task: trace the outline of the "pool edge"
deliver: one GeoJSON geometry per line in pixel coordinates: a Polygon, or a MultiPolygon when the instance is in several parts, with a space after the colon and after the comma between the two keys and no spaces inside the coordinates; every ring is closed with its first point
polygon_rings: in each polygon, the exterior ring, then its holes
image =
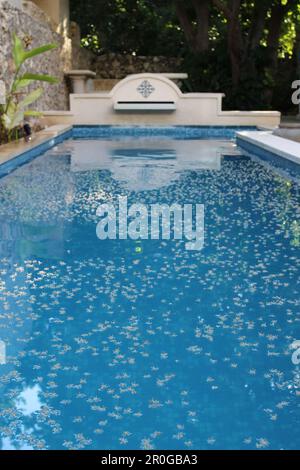
{"type": "Polygon", "coordinates": [[[4,176],[23,164],[29,161],[72,135],[73,126],[67,125],[55,125],[36,133],[32,141],[27,143],[21,140],[0,146],[0,178],[4,176]]]}
{"type": "Polygon", "coordinates": [[[300,143],[295,142],[275,135],[270,131],[243,131],[241,132],[237,132],[236,136],[237,144],[243,149],[259,157],[265,157],[266,155],[270,157],[276,157],[293,163],[299,165],[300,163],[300,143]]]}
{"type": "MultiPolygon", "coordinates": [[[[136,129],[142,129],[146,126],[90,126],[68,125],[54,125],[37,133],[32,141],[28,143],[21,141],[11,143],[0,146],[0,178],[4,176],[23,164],[27,162],[73,135],[73,130],[77,128],[94,128],[96,127],[109,130],[114,127],[126,130],[133,128],[136,129]]],[[[300,144],[288,140],[277,136],[273,136],[272,131],[252,130],[246,127],[244,131],[242,126],[205,126],[207,129],[224,130],[230,130],[235,133],[237,144],[243,149],[259,157],[264,157],[265,155],[279,157],[284,160],[300,165],[300,144]],[[283,148],[287,146],[288,152],[283,148]]],[[[196,129],[203,129],[204,126],[166,126],[164,131],[187,128],[196,129]]],[[[149,125],[148,129],[157,129],[149,125]]]]}

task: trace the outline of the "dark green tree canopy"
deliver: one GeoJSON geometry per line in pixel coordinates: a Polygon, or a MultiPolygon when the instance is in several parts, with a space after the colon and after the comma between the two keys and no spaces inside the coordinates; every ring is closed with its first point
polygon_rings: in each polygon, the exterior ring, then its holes
{"type": "Polygon", "coordinates": [[[237,106],[241,108],[262,108],[277,107],[284,110],[290,108],[290,84],[300,73],[300,0],[111,0],[71,0],[72,19],[80,25],[83,39],[81,44],[98,54],[113,52],[146,56],[163,55],[183,58],[185,70],[190,74],[189,88],[200,91],[226,91],[229,107],[237,106]],[[281,91],[279,99],[277,89],[286,90],[286,95],[281,91]]]}
{"type": "Polygon", "coordinates": [[[85,45],[97,53],[113,52],[120,53],[134,53],[138,55],[173,55],[177,53],[178,41],[184,46],[184,37],[179,28],[173,3],[168,1],[156,0],[73,0],[71,4],[72,19],[77,22],[80,26],[85,45]]]}

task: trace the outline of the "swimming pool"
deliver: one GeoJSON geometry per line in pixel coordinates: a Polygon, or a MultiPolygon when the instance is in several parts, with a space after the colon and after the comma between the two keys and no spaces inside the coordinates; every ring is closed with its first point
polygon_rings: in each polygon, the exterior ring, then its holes
{"type": "Polygon", "coordinates": [[[6,344],[6,364],[0,365],[0,429],[3,449],[299,449],[299,366],[292,362],[292,343],[299,339],[299,248],[300,244],[299,177],[297,166],[286,168],[245,154],[234,145],[234,130],[200,133],[141,132],[135,135],[108,129],[78,128],[74,133],[40,156],[24,163],[0,179],[1,272],[0,291],[0,340],[6,344]],[[127,196],[130,203],[203,204],[205,208],[205,243],[202,251],[186,251],[184,240],[99,240],[96,235],[98,205],[107,202],[114,203],[120,195],[127,196]]]}

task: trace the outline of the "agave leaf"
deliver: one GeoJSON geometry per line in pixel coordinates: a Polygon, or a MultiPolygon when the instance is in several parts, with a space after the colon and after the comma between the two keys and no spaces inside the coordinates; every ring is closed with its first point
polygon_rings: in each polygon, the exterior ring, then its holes
{"type": "Polygon", "coordinates": [[[7,130],[10,130],[11,128],[11,124],[14,118],[15,113],[16,115],[16,110],[17,108],[15,103],[14,102],[10,102],[8,105],[8,106],[5,113],[3,114],[2,118],[3,124],[7,130]]]}
{"type": "Polygon", "coordinates": [[[41,74],[25,73],[22,77],[21,79],[25,79],[33,81],[42,81],[52,83],[57,83],[58,81],[59,80],[55,77],[49,75],[41,74]]]}
{"type": "Polygon", "coordinates": [[[14,118],[13,117],[17,110],[17,105],[12,101],[10,101],[6,110],[6,112],[5,114],[10,121],[14,118]]]}
{"type": "Polygon", "coordinates": [[[42,88],[38,88],[30,93],[18,104],[18,108],[20,109],[24,109],[27,106],[33,103],[38,100],[43,93],[43,89],[42,88]]]}
{"type": "Polygon", "coordinates": [[[13,87],[14,92],[25,87],[26,87],[35,81],[42,81],[47,82],[53,84],[58,83],[58,79],[52,76],[48,75],[40,74],[26,73],[18,79],[16,81],[13,87]]]}
{"type": "Polygon", "coordinates": [[[13,117],[12,121],[11,122],[9,130],[11,130],[18,126],[24,119],[24,111],[22,110],[17,110],[17,111],[13,117]]]}
{"type": "Polygon", "coordinates": [[[6,129],[10,131],[11,130],[18,126],[23,120],[24,118],[24,111],[22,110],[18,110],[12,115],[11,115],[7,113],[3,115],[3,123],[6,129]]]}
{"type": "Polygon", "coordinates": [[[59,46],[56,44],[47,44],[30,50],[24,52],[24,60],[31,58],[43,53],[57,48],[59,46]]]}
{"type": "Polygon", "coordinates": [[[12,50],[15,65],[17,69],[21,66],[25,59],[25,51],[23,47],[22,42],[15,33],[13,36],[13,52],[12,50]]]}
{"type": "Polygon", "coordinates": [[[4,126],[8,131],[9,129],[9,128],[11,121],[10,117],[6,114],[3,114],[1,118],[2,120],[2,122],[4,126]]]}
{"type": "Polygon", "coordinates": [[[34,80],[26,79],[23,77],[22,77],[16,81],[13,87],[13,92],[14,92],[22,88],[26,87],[32,83],[33,81],[34,80]]]}

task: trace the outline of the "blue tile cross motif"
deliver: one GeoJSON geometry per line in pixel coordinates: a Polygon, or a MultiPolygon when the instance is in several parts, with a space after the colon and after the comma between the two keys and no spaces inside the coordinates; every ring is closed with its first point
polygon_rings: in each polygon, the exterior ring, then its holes
{"type": "Polygon", "coordinates": [[[144,98],[148,98],[155,90],[155,89],[152,85],[148,80],[144,80],[138,87],[137,90],[144,98]]]}

